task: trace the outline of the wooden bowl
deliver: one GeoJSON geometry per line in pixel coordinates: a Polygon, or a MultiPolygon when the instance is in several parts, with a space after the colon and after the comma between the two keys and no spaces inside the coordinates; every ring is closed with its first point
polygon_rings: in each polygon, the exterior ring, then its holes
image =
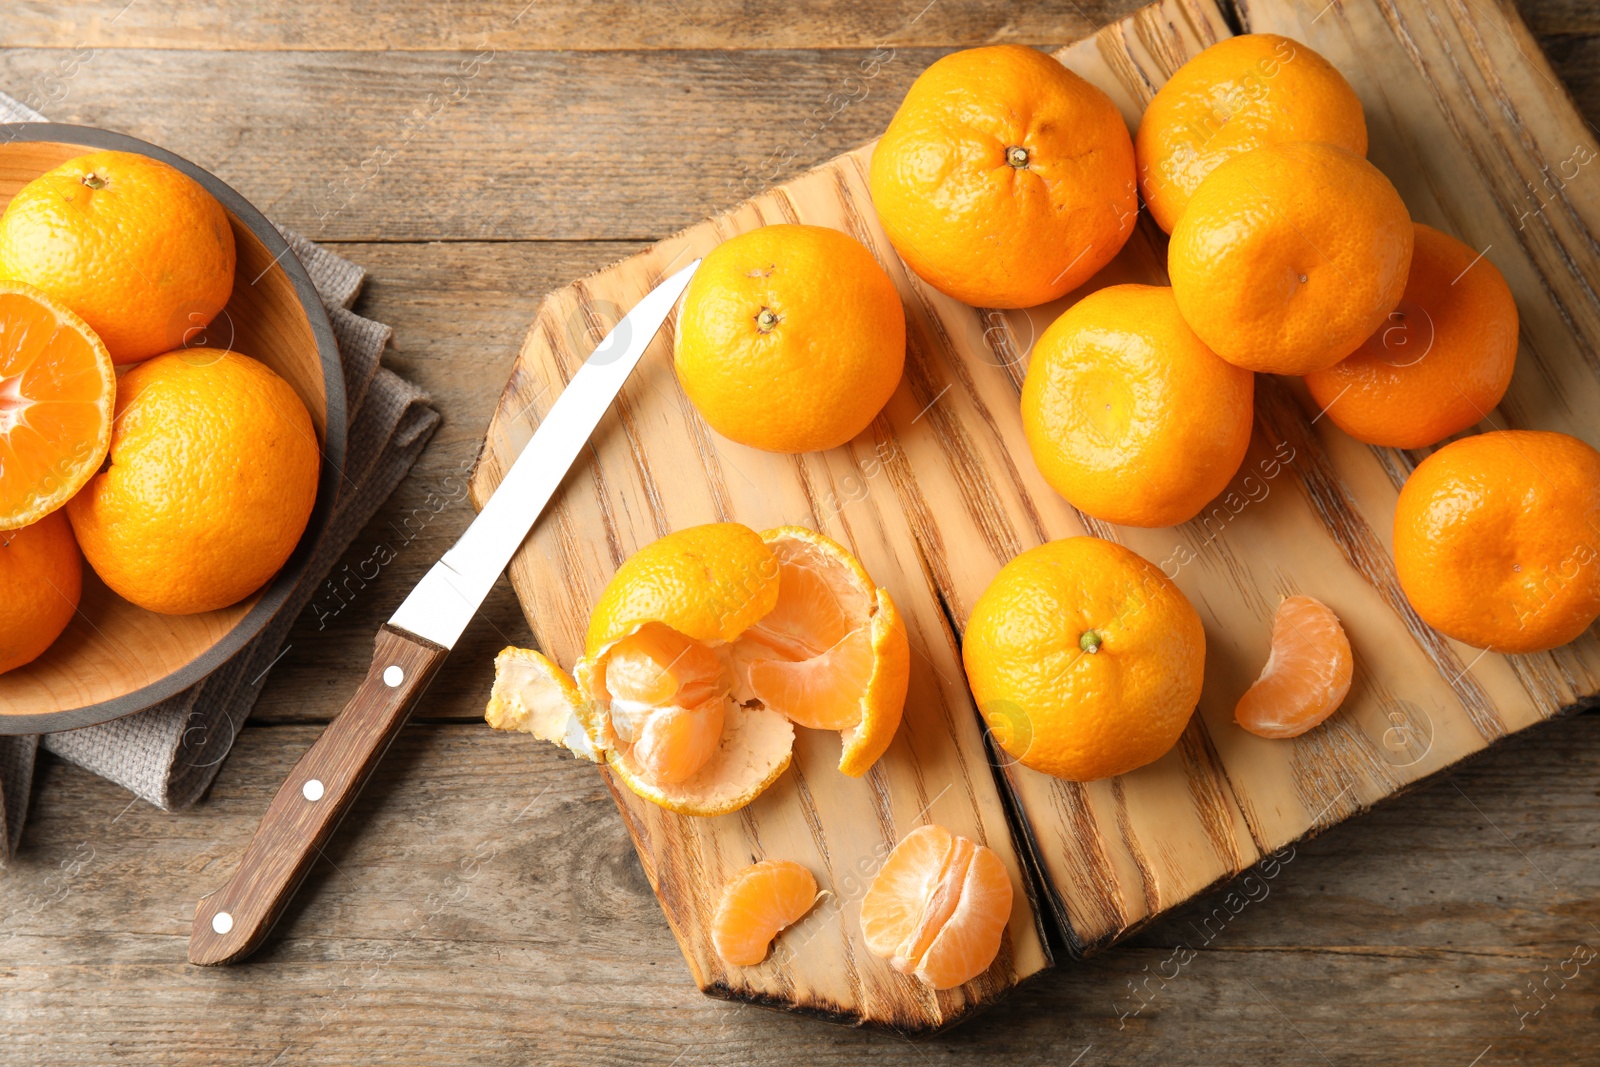
{"type": "Polygon", "coordinates": [[[323,452],[317,500],[305,532],[288,562],[267,585],[239,604],[213,612],[184,616],[161,615],[142,610],[114,595],[85,564],[83,592],[78,615],[50,649],[31,664],[0,675],[0,734],[32,734],[84,727],[143,710],[197,683],[253,639],[284,605],[327,526],[342,477],[347,431],[344,384],[339,351],[327,316],[309,276],[277,230],[239,194],[211,174],[174,154],[128,136],[90,128],[48,123],[0,124],[0,210],[25,183],[73,157],[103,148],[138,153],[166,162],[200,182],[227,210],[236,239],[237,265],[232,297],[206,332],[205,345],[231,348],[265,363],[291,383],[308,407],[323,452]]]}

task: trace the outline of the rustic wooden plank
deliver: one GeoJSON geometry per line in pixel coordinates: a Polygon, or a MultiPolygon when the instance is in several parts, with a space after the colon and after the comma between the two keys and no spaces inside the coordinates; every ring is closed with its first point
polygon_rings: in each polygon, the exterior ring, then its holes
{"type": "MultiPolygon", "coordinates": [[[[842,449],[796,457],[765,453],[712,438],[684,399],[670,367],[670,319],[591,439],[593,459],[576,468],[509,570],[540,647],[567,666],[578,656],[590,608],[607,578],[628,555],[668,532],[701,522],[735,520],[759,529],[797,523],[837,538],[892,595],[906,622],[915,662],[901,730],[887,754],[860,780],[839,775],[837,736],[799,729],[793,767],[747,809],[711,819],[673,815],[613,783],[614,795],[699,986],[718,995],[784,1004],[800,1011],[920,1033],[950,1024],[1050,964],[1020,855],[1016,852],[948,625],[910,527],[888,492],[871,492],[871,483],[906,461],[882,420],[842,449]],[[859,898],[887,852],[914,826],[935,822],[995,848],[1012,872],[1016,897],[1007,936],[991,969],[960,988],[935,994],[866,951],[859,929],[859,898]],[[720,887],[752,858],[795,858],[819,873],[839,896],[802,922],[803,949],[757,968],[728,968],[711,949],[708,926],[720,887]]],[[[804,179],[545,299],[498,407],[472,485],[475,502],[486,500],[551,403],[608,326],[665,275],[735,232],[772,221],[844,211],[856,219],[869,212],[821,169],[804,179]],[[589,337],[574,337],[564,326],[577,314],[592,323],[589,337]]]]}
{"type": "MultiPolygon", "coordinates": [[[[487,61],[474,51],[425,53],[320,51],[278,53],[102,48],[87,56],[65,47],[0,49],[0,87],[64,121],[103,126],[152,140],[216,172],[277,221],[322,240],[531,239],[654,239],[691,224],[878,135],[914,76],[945,49],[896,44],[892,58],[868,45],[847,49],[666,51],[577,55],[499,50],[487,61]]],[[[1600,117],[1600,48],[1588,38],[1553,39],[1568,61],[1560,67],[1589,117],[1600,117]]],[[[153,17],[167,18],[161,5],[148,5],[153,17]]]]}
{"type": "MultiPolygon", "coordinates": [[[[1388,545],[1395,495],[1413,457],[1357,445],[1317,415],[1297,385],[1260,378],[1257,435],[1238,478],[1210,511],[1172,531],[1120,528],[1086,519],[1049,490],[1028,458],[1015,399],[1031,341],[1070,300],[1010,316],[967,307],[938,293],[902,268],[873,216],[864,178],[871,145],[848,154],[715,221],[551,297],[542,308],[493,423],[475,493],[480,502],[529,433],[544,391],[570,373],[574,358],[549,327],[601,293],[626,305],[668,268],[730,233],[783,218],[832,225],[862,237],[888,266],[910,310],[907,377],[872,432],[828,462],[859,466],[862,451],[892,447],[896,460],[881,465],[941,599],[958,626],[997,568],[1027,546],[1088,531],[1126,543],[1171,573],[1200,610],[1209,634],[1206,692],[1184,741],[1160,762],[1110,781],[1068,784],[1008,762],[1002,771],[1059,923],[1075,953],[1093,952],[1299,836],[1331,824],[1600,689],[1600,639],[1590,635],[1554,653],[1510,658],[1470,650],[1431,631],[1411,610],[1394,577],[1388,545]],[[1264,742],[1232,724],[1232,706],[1263,662],[1275,602],[1292,591],[1319,596],[1347,621],[1362,669],[1342,712],[1325,727],[1292,742],[1264,742]]],[[[1592,414],[1600,388],[1591,356],[1600,328],[1588,275],[1599,269],[1590,228],[1600,203],[1574,179],[1530,213],[1526,193],[1563,153],[1597,158],[1593,141],[1519,24],[1502,11],[1374,1],[1329,8],[1330,18],[1269,2],[1243,7],[1245,18],[1309,41],[1349,73],[1368,110],[1374,160],[1394,175],[1415,213],[1496,254],[1519,300],[1528,344],[1497,425],[1540,426],[1600,439],[1592,414]]],[[[552,524],[513,565],[512,578],[545,646],[574,655],[588,604],[625,551],[686,521],[728,516],[726,463],[765,488],[790,478],[786,463],[726,444],[700,427],[664,364],[646,365],[597,447],[598,465],[574,477],[552,524]],[[578,533],[606,529],[609,545],[578,533]]],[[[1132,124],[1152,92],[1187,57],[1231,31],[1210,4],[1167,0],[1059,54],[1062,61],[1108,91],[1132,124]]],[[[1147,223],[1094,284],[1163,280],[1164,238],[1147,223]]],[[[673,838],[662,826],[636,824],[644,851],[673,838]]],[[[899,517],[867,487],[864,503],[892,524],[899,517]]]]}
{"type": "Polygon", "coordinates": [[[41,109],[60,121],[107,127],[155,142],[216,172],[271,218],[318,240],[494,239],[653,239],[681,228],[878,134],[914,76],[946,50],[902,47],[890,53],[865,49],[592,53],[225,52],[101,50],[75,62],[70,50],[0,50],[0,85],[18,97],[45,91],[41,109]]]}
{"type": "Polygon", "coordinates": [[[888,1035],[834,1027],[704,998],[693,989],[601,778],[574,761],[468,725],[407,727],[262,955],[240,968],[207,971],[181,962],[193,900],[234,866],[274,788],[317,734],[316,727],[247,727],[205,803],[179,816],[160,813],[99,778],[46,758],[20,859],[5,871],[0,917],[1,1064],[278,1062],[282,1065],[371,1062],[454,1064],[843,1064],[1010,1063],[1078,1064],[1320,1064],[1306,1039],[1332,1061],[1463,1067],[1492,1044],[1484,1063],[1587,1063],[1600,992],[1592,964],[1564,985],[1551,978],[1541,1014],[1518,1019],[1540,1003],[1531,992],[1581,944],[1600,947],[1594,787],[1600,776],[1600,716],[1585,715],[1530,731],[1435,783],[1299,846],[1274,869],[1242,884],[1248,905],[1215,892],[1165,917],[1115,952],[1048,972],[969,1025],[914,1046],[888,1035]]]}
{"type": "Polygon", "coordinates": [[[594,3],[511,0],[471,0],[443,5],[414,0],[386,4],[380,19],[363,10],[238,0],[177,10],[146,2],[108,4],[82,0],[62,4],[23,0],[10,6],[0,34],[0,47],[67,47],[314,51],[355,50],[554,50],[765,49],[822,47],[871,48],[886,42],[901,46],[995,43],[1056,44],[1084,35],[1138,7],[1141,0],[1049,0],[1020,6],[999,0],[913,0],[869,5],[842,0],[752,4],[731,0],[677,0],[667,5],[639,5],[620,0],[594,3]]]}

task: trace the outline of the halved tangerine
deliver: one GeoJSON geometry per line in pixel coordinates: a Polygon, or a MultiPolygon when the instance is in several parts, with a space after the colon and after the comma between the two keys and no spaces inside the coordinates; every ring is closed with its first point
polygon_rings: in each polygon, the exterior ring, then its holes
{"type": "Polygon", "coordinates": [[[36,522],[65,504],[100,468],[109,449],[116,385],[114,369],[106,347],[84,320],[37,289],[18,282],[0,282],[0,530],[16,529],[36,522]]]}
{"type": "Polygon", "coordinates": [[[536,651],[508,648],[500,654],[486,718],[496,728],[529,732],[592,760],[603,761],[637,794],[681,814],[714,815],[743,808],[780,775],[792,759],[793,724],[841,733],[840,771],[858,777],[886,750],[899,725],[909,678],[909,644],[894,602],[840,545],[813,531],[785,526],[760,535],[737,523],[718,523],[679,531],[647,546],[624,563],[602,593],[590,621],[585,653],[571,676],[536,651]]]}
{"type": "Polygon", "coordinates": [[[764,860],[742,870],[724,887],[711,926],[713,946],[718,956],[733,966],[755,966],[764,960],[776,935],[803,917],[812,908],[819,896],[816,880],[807,868],[791,860],[764,860]]]}
{"type": "Polygon", "coordinates": [[[995,851],[940,826],[927,824],[910,832],[894,849],[868,889],[862,901],[861,926],[867,948],[903,973],[912,974],[936,990],[958,986],[985,972],[996,957],[1012,910],[1013,886],[1003,862],[995,851]]]}
{"type": "Polygon", "coordinates": [[[1236,705],[1236,721],[1249,732],[1268,738],[1291,738],[1311,730],[1335,712],[1350,690],[1353,667],[1352,649],[1339,619],[1326,605],[1308,596],[1290,596],[1280,604],[1275,617],[1269,657],[1261,675],[1236,705]]]}

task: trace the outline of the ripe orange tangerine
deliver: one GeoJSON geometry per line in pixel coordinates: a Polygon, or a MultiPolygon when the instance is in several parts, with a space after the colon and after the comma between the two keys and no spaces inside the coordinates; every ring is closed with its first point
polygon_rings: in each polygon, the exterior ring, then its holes
{"type": "Polygon", "coordinates": [[[1381,326],[1403,295],[1413,250],[1414,230],[1406,206],[1388,178],[1364,158],[1337,146],[1313,142],[1269,144],[1220,163],[1200,184],[1173,230],[1167,258],[1172,287],[1183,317],[1198,336],[1223,359],[1253,371],[1300,376],[1326,369],[1352,353],[1381,326]]]}
{"type": "Polygon", "coordinates": [[[16,282],[0,282],[0,531],[33,524],[60,507],[87,483],[104,461],[110,446],[116,388],[115,372],[109,353],[91,328],[65,306],[33,287],[16,282]]]}
{"type": "Polygon", "coordinates": [[[0,674],[29,663],[45,652],[70,623],[79,602],[82,582],[82,559],[64,514],[57,510],[31,526],[0,532],[0,674]]]}
{"type": "Polygon", "coordinates": [[[1236,705],[1236,722],[1250,732],[1266,738],[1292,738],[1313,729],[1337,710],[1351,687],[1353,662],[1350,644],[1339,619],[1326,605],[1308,596],[1290,596],[1280,604],[1275,616],[1269,657],[1260,676],[1236,705]]]}
{"type": "Polygon", "coordinates": [[[916,828],[898,843],[866,892],[861,905],[861,927],[868,950],[888,960],[896,970],[913,975],[935,989],[947,989],[965,983],[986,971],[998,954],[1012,908],[1013,886],[1003,862],[995,851],[936,824],[916,828]]]}
{"type": "Polygon", "coordinates": [[[1047,55],[1022,45],[998,45],[960,51],[937,60],[917,78],[873,152],[869,176],[873,203],[897,252],[920,277],[951,297],[974,306],[1004,308],[1029,307],[1055,299],[1082,285],[1115,256],[1133,232],[1138,206],[1132,142],[1122,116],[1106,94],[1047,55]]]}
{"type": "Polygon", "coordinates": [[[791,860],[764,860],[742,870],[724,887],[711,926],[712,942],[717,955],[727,963],[737,966],[755,966],[766,958],[771,944],[778,933],[801,919],[814,905],[819,896],[816,880],[807,868],[791,860]]]}
{"type": "Polygon", "coordinates": [[[235,239],[226,211],[197,181],[166,163],[132,152],[102,151],[73,158],[24,185],[0,215],[0,277],[33,284],[88,321],[118,364],[135,362],[182,347],[226,305],[232,291],[236,261],[235,239]]]}
{"type": "Polygon", "coordinates": [[[1197,187],[1220,163],[1268,143],[1315,141],[1334,144],[1362,156],[1367,152],[1367,133],[1362,105],[1350,85],[1331,63],[1303,43],[1274,34],[1240,34],[1213,44],[1181,66],[1154,96],[1142,115],[1135,140],[1140,185],[1153,219],[1170,234],[1197,187]]]}
{"type": "Polygon", "coordinates": [[[1418,222],[1415,227],[1414,252],[1403,298],[1384,324],[1351,355],[1330,368],[1307,375],[1305,381],[1314,400],[1342,430],[1364,443],[1407,449],[1424,449],[1485,419],[1503,397],[1511,381],[1518,348],[1518,312],[1510,288],[1494,265],[1476,250],[1453,237],[1418,222]]]}
{"type": "Polygon", "coordinates": [[[645,547],[624,563],[599,597],[590,620],[586,652],[570,675],[537,651],[507,647],[497,658],[495,682],[485,717],[493,728],[531,733],[612,769],[634,793],[681,814],[718,815],[746,806],[781,775],[791,760],[795,725],[840,733],[840,772],[859,777],[884,753],[899,726],[909,679],[909,643],[895,604],[841,545],[808,529],[782,527],[759,534],[735,522],[682,529],[645,547]]]}

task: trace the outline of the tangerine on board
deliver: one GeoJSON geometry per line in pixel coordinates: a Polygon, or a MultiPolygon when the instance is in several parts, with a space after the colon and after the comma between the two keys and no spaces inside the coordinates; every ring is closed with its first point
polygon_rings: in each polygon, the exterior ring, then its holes
{"type": "Polygon", "coordinates": [[[676,336],[674,367],[686,394],[707,423],[726,438],[767,451],[791,453],[823,450],[840,446],[866,429],[894,392],[901,377],[905,353],[905,315],[894,283],[863,244],[836,229],[779,223],[734,236],[707,255],[687,287],[676,336]]]}
{"type": "Polygon", "coordinates": [[[70,159],[23,186],[0,216],[0,277],[33,284],[82,317],[101,338],[116,364],[135,362],[180,348],[211,321],[231,297],[236,260],[235,238],[226,211],[197,181],[166,163],[135,153],[103,150],[70,159]]]}
{"type": "Polygon", "coordinates": [[[724,962],[737,966],[755,966],[765,959],[775,936],[810,911],[819,896],[816,880],[807,868],[791,860],[765,860],[741,870],[723,889],[711,925],[711,934],[714,950],[724,962]]]}
{"type": "Polygon", "coordinates": [[[1518,313],[1511,291],[1496,267],[1467,244],[1419,222],[1415,226],[1414,252],[1403,298],[1385,323],[1352,354],[1332,367],[1306,376],[1306,383],[1318,406],[1344,431],[1364,443],[1407,449],[1426,448],[1485,419],[1505,394],[1512,377],[1518,346],[1518,313]]]}
{"type": "Polygon", "coordinates": [[[1403,295],[1413,249],[1414,229],[1403,201],[1389,180],[1367,160],[1340,147],[1314,142],[1287,142],[1263,146],[1219,164],[1200,184],[1173,230],[1167,265],[1178,306],[1194,332],[1222,358],[1252,371],[1301,376],[1326,369],[1352,353],[1381,326],[1403,295]]]}
{"type": "Polygon", "coordinates": [[[508,648],[500,654],[486,718],[494,728],[531,733],[610,767],[636,794],[681,814],[714,815],[742,808],[775,781],[791,762],[794,725],[840,733],[840,771],[859,777],[884,753],[899,727],[909,679],[909,642],[892,599],[841,545],[808,529],[782,526],[759,535],[738,523],[720,523],[683,529],[648,545],[626,561],[609,582],[591,614],[585,654],[571,676],[536,651],[508,648]]]}
{"type": "Polygon", "coordinates": [[[1100,289],[1074,304],[1047,329],[1034,348],[1021,396],[1022,421],[1031,452],[1047,483],[1080,510],[1103,521],[1145,527],[1173,526],[1192,518],[1227,486],[1243,459],[1251,437],[1254,375],[1219,358],[1186,325],[1169,288],[1128,284],[1100,289]]]}
{"type": "Polygon", "coordinates": [[[1088,781],[1120,775],[1159,759],[1178,741],[1200,697],[1205,657],[1205,635],[1200,618],[1184,594],[1159,568],[1119,544],[1083,535],[1054,541],[1026,550],[1004,566],[974,604],[963,638],[963,661],[975,701],[1000,747],[1027,767],[1070,781],[1088,781]]]}
{"type": "Polygon", "coordinates": [[[982,974],[997,957],[1012,910],[1013,886],[1003,862],[995,851],[937,825],[924,825],[912,831],[897,844],[863,896],[860,923],[869,951],[888,960],[897,971],[913,975],[936,990],[956,987],[982,974]]]}
{"type": "Polygon", "coordinates": [[[1264,33],[1235,35],[1208,47],[1181,66],[1153,97],[1142,115],[1135,138],[1140,189],[1156,223],[1170,234],[1198,186],[1220,163],[1266,144],[1300,141],[1326,142],[1364,156],[1368,147],[1363,107],[1350,85],[1333,65],[1305,44],[1282,36],[1264,33]]]}
{"type": "Polygon", "coordinates": [[[1290,596],[1280,603],[1274,620],[1269,657],[1258,679],[1236,704],[1235,719],[1245,730],[1266,738],[1291,738],[1306,733],[1334,713],[1347,695],[1352,681],[1353,660],[1349,641],[1337,616],[1325,605],[1309,596],[1290,596]]]}
{"type": "Polygon", "coordinates": [[[869,179],[874,206],[898,254],[924,280],[955,299],[979,307],[1018,308],[1045,303],[1078,288],[1114,257],[1133,232],[1138,206],[1132,142],[1123,119],[1108,96],[1052,58],[1026,46],[997,45],[956,52],[933,63],[914,82],[873,152],[869,179]]]}
{"type": "Polygon", "coordinates": [[[1576,639],[1600,614],[1600,452],[1575,437],[1559,432],[1510,430],[1478,434],[1451,442],[1419,463],[1400,490],[1395,513],[1394,556],[1398,580],[1413,608],[1430,627],[1474,647],[1513,653],[1544,651],[1576,639]]]}

